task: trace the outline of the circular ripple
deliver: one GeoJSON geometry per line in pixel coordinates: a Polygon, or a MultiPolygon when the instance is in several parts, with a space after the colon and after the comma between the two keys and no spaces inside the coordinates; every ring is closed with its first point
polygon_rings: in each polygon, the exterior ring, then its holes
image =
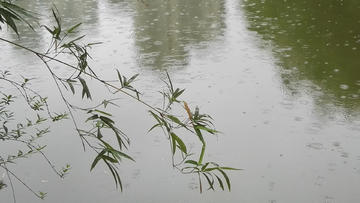
{"type": "Polygon", "coordinates": [[[323,148],[323,145],[320,143],[308,143],[306,146],[313,149],[319,150],[323,148]]]}

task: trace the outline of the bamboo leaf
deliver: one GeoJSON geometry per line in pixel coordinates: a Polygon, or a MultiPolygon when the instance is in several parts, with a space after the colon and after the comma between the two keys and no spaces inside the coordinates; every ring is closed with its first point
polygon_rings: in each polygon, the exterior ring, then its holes
{"type": "Polygon", "coordinates": [[[78,78],[83,88],[82,94],[82,98],[84,98],[85,94],[88,99],[92,99],[91,96],[90,92],[85,80],[83,78],[79,77],[78,78]]]}
{"type": "Polygon", "coordinates": [[[176,139],[174,137],[175,134],[173,133],[169,134],[171,135],[172,143],[172,155],[174,155],[176,151],[176,139]]]}
{"type": "Polygon", "coordinates": [[[154,118],[159,122],[157,123],[163,123],[159,120],[162,120],[158,115],[154,113],[150,110],[149,111],[154,118]]]}
{"type": "Polygon", "coordinates": [[[110,126],[113,126],[111,125],[115,123],[115,122],[109,118],[108,117],[100,116],[99,118],[105,123],[110,126]]]}
{"type": "Polygon", "coordinates": [[[101,113],[108,116],[113,116],[109,113],[106,113],[106,112],[96,109],[94,111],[101,113]]]}
{"type": "MultiPolygon", "coordinates": [[[[79,40],[85,37],[87,35],[83,35],[79,37],[67,43],[67,44],[74,43],[74,42],[79,40]]],[[[63,46],[62,45],[62,47],[63,47],[63,46]]],[[[86,55],[87,55],[87,54],[86,53],[86,55]]]]}
{"type": "Polygon", "coordinates": [[[180,125],[183,125],[183,123],[181,123],[181,122],[177,117],[170,115],[168,115],[166,116],[174,122],[180,125]]]}
{"type": "Polygon", "coordinates": [[[119,159],[121,159],[121,157],[123,157],[135,162],[135,160],[133,158],[126,154],[117,150],[113,149],[108,151],[110,152],[116,157],[119,159]]]}
{"type": "Polygon", "coordinates": [[[127,84],[129,84],[133,82],[138,76],[140,74],[136,74],[130,78],[127,82],[127,84]]]}
{"type": "Polygon", "coordinates": [[[90,171],[95,167],[100,159],[102,159],[102,157],[107,151],[107,149],[103,149],[96,157],[93,162],[91,166],[90,171]]]}
{"type": "Polygon", "coordinates": [[[87,118],[85,122],[89,121],[90,120],[94,120],[98,118],[98,115],[96,114],[94,115],[93,115],[88,118],[87,118]]]}
{"type": "Polygon", "coordinates": [[[229,167],[220,167],[220,169],[225,170],[242,170],[244,169],[240,169],[229,167]]]}
{"type": "Polygon", "coordinates": [[[52,30],[48,27],[44,25],[42,25],[44,28],[45,26],[45,28],[50,34],[54,35],[54,31],[52,30]]]}
{"type": "Polygon", "coordinates": [[[120,186],[120,190],[123,191],[122,183],[119,175],[115,168],[111,165],[105,160],[104,161],[105,163],[108,167],[112,174],[113,175],[116,186],[118,189],[118,186],[120,186]]]}
{"type": "Polygon", "coordinates": [[[175,133],[171,133],[171,135],[176,141],[179,145],[178,145],[180,150],[186,154],[187,154],[187,150],[186,146],[182,140],[182,139],[179,138],[175,133]]]}
{"type": "Polygon", "coordinates": [[[73,94],[75,94],[75,90],[74,87],[72,83],[74,81],[70,80],[66,80],[66,81],[70,88],[73,94]]]}
{"type": "Polygon", "coordinates": [[[103,136],[101,132],[101,128],[99,127],[98,126],[97,132],[97,136],[95,136],[99,139],[101,139],[103,136]]]}
{"type": "Polygon", "coordinates": [[[210,168],[207,168],[202,171],[204,171],[209,172],[214,170],[218,170],[219,167],[214,167],[210,168]]]}
{"type": "Polygon", "coordinates": [[[208,128],[200,125],[196,125],[196,127],[197,129],[206,131],[212,134],[219,133],[221,133],[219,131],[211,129],[208,128]]]}
{"type": "Polygon", "coordinates": [[[150,128],[148,132],[149,132],[155,128],[157,127],[161,127],[163,125],[159,124],[156,124],[150,128]]]}
{"type": "Polygon", "coordinates": [[[120,83],[122,88],[124,85],[123,84],[122,77],[118,69],[117,72],[120,83]]]}
{"type": "Polygon", "coordinates": [[[111,157],[104,155],[103,154],[102,159],[112,162],[110,163],[117,163],[119,162],[115,159],[111,157]]]}
{"type": "Polygon", "coordinates": [[[194,126],[194,131],[195,129],[196,134],[201,142],[204,144],[202,145],[205,145],[205,141],[201,132],[197,127],[198,126],[194,126]]]}
{"type": "Polygon", "coordinates": [[[218,169],[218,170],[224,177],[226,181],[229,191],[231,191],[231,187],[230,180],[225,172],[219,168],[218,169]]]}
{"type": "Polygon", "coordinates": [[[202,166],[201,171],[205,171],[204,170],[209,164],[210,163],[206,163],[202,166]]]}
{"type": "Polygon", "coordinates": [[[186,161],[185,162],[185,163],[192,164],[197,166],[198,164],[199,163],[193,160],[188,160],[186,161]]]}
{"type": "Polygon", "coordinates": [[[216,177],[219,183],[221,189],[224,191],[224,186],[222,180],[215,174],[214,174],[216,177]]]}
{"type": "Polygon", "coordinates": [[[215,191],[213,184],[214,186],[214,180],[211,174],[209,174],[203,173],[203,174],[206,178],[208,182],[209,186],[208,190],[213,189],[211,190],[215,191]],[[211,176],[211,180],[210,177],[207,176],[210,175],[211,176]]]}
{"type": "Polygon", "coordinates": [[[0,16],[4,17],[5,19],[6,24],[10,26],[17,35],[19,35],[18,32],[16,24],[15,24],[13,19],[19,20],[19,18],[11,13],[4,9],[0,8],[0,16]]]}
{"type": "Polygon", "coordinates": [[[74,26],[67,31],[67,33],[73,33],[74,30],[82,24],[83,23],[78,23],[78,24],[74,26]]]}

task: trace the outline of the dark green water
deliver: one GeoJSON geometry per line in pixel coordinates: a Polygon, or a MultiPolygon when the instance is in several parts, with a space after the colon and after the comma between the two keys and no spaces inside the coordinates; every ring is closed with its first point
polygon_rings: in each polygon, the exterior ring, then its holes
{"type": "Polygon", "coordinates": [[[244,13],[247,23],[247,28],[255,33],[258,46],[271,52],[278,67],[278,73],[286,90],[295,97],[299,94],[307,94],[311,95],[319,108],[323,108],[327,105],[331,105],[344,107],[347,114],[355,116],[360,106],[359,98],[360,82],[360,5],[359,1],[337,1],[307,0],[303,1],[289,0],[281,1],[269,0],[265,1],[248,0],[238,3],[244,13]]]}

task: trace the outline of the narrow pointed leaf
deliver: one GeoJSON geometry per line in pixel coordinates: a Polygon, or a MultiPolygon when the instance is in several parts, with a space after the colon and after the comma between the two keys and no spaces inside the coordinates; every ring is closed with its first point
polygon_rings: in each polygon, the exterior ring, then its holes
{"type": "Polygon", "coordinates": [[[85,94],[87,98],[91,99],[91,95],[85,80],[82,78],[80,77],[78,78],[83,88],[82,94],[82,98],[84,98],[85,94]]]}
{"type": "Polygon", "coordinates": [[[96,157],[93,162],[91,166],[90,171],[95,167],[100,159],[102,159],[102,157],[107,151],[107,149],[103,149],[96,157]]]}
{"type": "Polygon", "coordinates": [[[94,115],[90,116],[92,117],[86,118],[88,119],[84,122],[86,122],[90,120],[94,120],[98,118],[98,115],[96,114],[94,115]]]}
{"type": "Polygon", "coordinates": [[[122,87],[123,87],[123,83],[121,74],[120,73],[118,69],[117,72],[118,76],[121,86],[122,87]]]}
{"type": "Polygon", "coordinates": [[[212,176],[210,180],[210,177],[208,177],[208,174],[204,173],[203,174],[206,178],[208,182],[209,186],[208,190],[213,189],[211,190],[215,191],[214,187],[213,184],[214,186],[214,181],[212,176]]]}
{"type": "Polygon", "coordinates": [[[192,160],[188,160],[184,162],[186,163],[195,165],[199,165],[198,164],[196,161],[192,160]]]}
{"type": "Polygon", "coordinates": [[[97,109],[93,110],[100,113],[101,113],[108,116],[113,116],[111,114],[97,109]]]}
{"type": "Polygon", "coordinates": [[[214,174],[216,177],[219,183],[221,189],[224,191],[224,186],[222,180],[215,174],[214,174]]]}
{"type": "Polygon", "coordinates": [[[78,24],[74,26],[67,31],[67,33],[73,33],[74,30],[82,24],[83,23],[78,23],[78,24]]]}
{"type": "Polygon", "coordinates": [[[178,144],[180,150],[186,154],[187,154],[187,150],[186,146],[182,140],[182,139],[179,138],[176,134],[172,133],[171,132],[171,136],[175,139],[178,144]]]}
{"type": "Polygon", "coordinates": [[[228,187],[229,191],[231,191],[231,187],[230,180],[227,175],[223,170],[219,169],[218,170],[221,174],[222,172],[222,174],[224,177],[226,181],[226,183],[228,187]]]}

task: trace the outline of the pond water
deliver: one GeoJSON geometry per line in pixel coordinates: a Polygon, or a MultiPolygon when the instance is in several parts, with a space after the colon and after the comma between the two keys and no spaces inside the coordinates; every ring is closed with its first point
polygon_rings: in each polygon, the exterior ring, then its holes
{"type": "MultiPolygon", "coordinates": [[[[125,187],[123,193],[117,192],[110,174],[102,166],[89,173],[92,154],[83,153],[80,140],[69,126],[54,126],[51,136],[44,141],[49,146],[46,152],[56,165],[72,164],[72,169],[65,179],[57,178],[40,157],[35,156],[20,162],[12,168],[34,189],[48,192],[47,202],[120,202],[135,203],[166,202],[170,203],[267,202],[357,202],[360,198],[358,190],[360,183],[360,122],[359,118],[360,106],[360,59],[360,3],[356,0],[306,0],[302,1],[290,0],[277,1],[273,0],[211,0],[207,1],[193,0],[182,1],[178,0],[148,2],[148,7],[136,0],[108,0],[66,1],[56,0],[55,4],[63,16],[63,22],[67,27],[83,21],[80,34],[86,34],[86,41],[104,43],[93,48],[91,65],[100,77],[112,77],[118,68],[126,75],[141,73],[136,86],[144,95],[144,100],[151,104],[161,106],[161,98],[156,91],[164,87],[161,79],[166,69],[170,73],[176,86],[187,89],[184,96],[191,106],[200,105],[202,111],[213,116],[217,129],[223,132],[218,139],[209,136],[209,148],[206,160],[243,169],[238,172],[228,172],[232,182],[232,192],[215,191],[199,194],[197,176],[185,176],[172,169],[167,141],[161,132],[146,133],[153,123],[145,108],[133,101],[121,99],[118,122],[124,124],[122,129],[132,138],[129,154],[136,158],[136,163],[124,162],[121,167],[121,173],[125,187]]],[[[44,67],[35,57],[8,44],[0,42],[0,70],[10,69],[13,74],[25,74],[29,77],[38,77],[36,85],[42,92],[56,97],[48,86],[52,84],[44,67]]],[[[45,50],[49,39],[44,30],[35,32],[20,24],[21,39],[3,29],[0,36],[38,50],[45,50]]],[[[43,12],[45,16],[49,15],[52,1],[39,0],[30,2],[20,0],[16,3],[27,8],[43,12]]],[[[17,202],[41,202],[20,184],[16,184],[17,202]]],[[[12,194],[9,187],[1,191],[1,202],[12,202],[12,194]]],[[[51,24],[50,17],[43,17],[40,24],[51,24]]],[[[106,94],[98,91],[100,99],[106,94]]],[[[188,145],[194,144],[190,139],[188,145]]]]}

